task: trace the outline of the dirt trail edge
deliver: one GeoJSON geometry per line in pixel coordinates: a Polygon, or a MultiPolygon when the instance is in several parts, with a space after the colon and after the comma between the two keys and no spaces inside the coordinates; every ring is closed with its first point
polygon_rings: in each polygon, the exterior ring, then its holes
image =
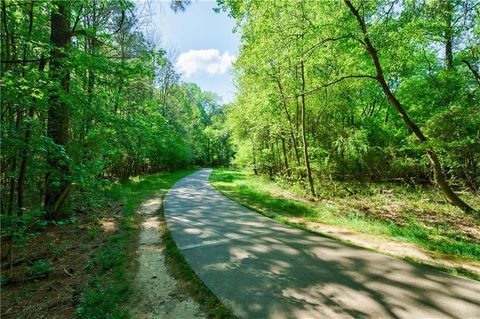
{"type": "Polygon", "coordinates": [[[135,277],[134,286],[135,291],[130,312],[132,318],[141,319],[159,318],[166,319],[196,319],[205,317],[199,305],[187,295],[179,290],[177,282],[169,273],[165,262],[165,258],[163,253],[164,247],[162,241],[159,227],[160,221],[157,215],[158,211],[161,207],[162,200],[159,198],[154,198],[143,203],[141,207],[137,213],[142,215],[143,219],[137,252],[138,264],[139,262],[138,271],[135,277]]]}
{"type": "Polygon", "coordinates": [[[205,169],[181,179],[171,188],[165,199],[164,215],[171,234],[182,254],[200,279],[240,318],[437,318],[480,318],[480,282],[454,276],[367,250],[346,245],[336,241],[283,225],[250,210],[226,198],[207,182],[212,169],[205,169]]]}

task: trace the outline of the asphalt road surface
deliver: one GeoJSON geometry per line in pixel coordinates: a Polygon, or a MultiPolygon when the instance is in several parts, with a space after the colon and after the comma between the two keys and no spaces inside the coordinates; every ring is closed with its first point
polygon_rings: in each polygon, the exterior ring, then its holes
{"type": "Polygon", "coordinates": [[[330,239],[286,226],[256,213],[230,200],[214,189],[207,181],[212,169],[203,169],[177,182],[165,198],[165,215],[169,229],[178,247],[197,275],[238,318],[410,318],[480,318],[480,283],[416,265],[367,250],[346,245],[330,239]]]}

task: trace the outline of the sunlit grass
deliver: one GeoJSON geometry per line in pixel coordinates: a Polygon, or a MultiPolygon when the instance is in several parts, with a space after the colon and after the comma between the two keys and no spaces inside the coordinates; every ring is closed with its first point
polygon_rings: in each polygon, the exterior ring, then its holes
{"type": "Polygon", "coordinates": [[[134,272],[131,268],[135,255],[136,241],[141,219],[134,215],[143,201],[156,196],[163,198],[172,185],[178,180],[196,171],[192,169],[169,173],[165,173],[135,178],[123,183],[116,183],[108,186],[105,190],[106,203],[120,203],[122,207],[122,214],[118,220],[119,229],[116,233],[109,237],[87,266],[97,273],[83,294],[81,303],[77,310],[78,315],[82,318],[96,318],[100,319],[107,318],[118,319],[129,318],[128,312],[122,307],[128,300],[132,292],[132,276],[134,272]]]}
{"type": "MultiPolygon", "coordinates": [[[[425,249],[451,257],[458,257],[468,260],[480,261],[480,243],[473,238],[467,236],[462,232],[452,228],[448,223],[442,223],[441,218],[434,219],[441,216],[448,221],[448,216],[464,217],[460,211],[445,203],[436,191],[425,188],[404,186],[388,185],[388,194],[384,194],[378,191],[379,185],[385,189],[385,185],[369,183],[363,188],[362,184],[348,185],[351,189],[355,189],[355,196],[348,196],[341,191],[341,187],[347,187],[346,184],[337,187],[337,191],[332,190],[328,196],[328,189],[320,189],[323,198],[317,202],[306,200],[304,196],[285,186],[267,179],[247,174],[241,171],[222,169],[215,169],[210,178],[213,185],[229,197],[267,216],[284,222],[290,220],[294,217],[301,217],[302,222],[315,222],[340,226],[362,233],[377,236],[384,236],[415,244],[425,249]],[[426,215],[434,221],[428,223],[420,220],[426,215]]],[[[478,205],[480,201],[471,195],[468,199],[478,205]]],[[[478,230],[478,224],[470,226],[478,230]]]]}

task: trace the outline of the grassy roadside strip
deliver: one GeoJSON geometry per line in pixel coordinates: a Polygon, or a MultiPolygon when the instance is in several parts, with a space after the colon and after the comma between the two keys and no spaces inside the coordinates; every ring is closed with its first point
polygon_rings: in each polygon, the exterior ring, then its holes
{"type": "MultiPolygon", "coordinates": [[[[339,214],[337,208],[326,205],[321,205],[311,202],[284,197],[278,185],[271,181],[256,177],[252,177],[239,171],[224,169],[215,169],[210,177],[210,181],[215,188],[231,199],[259,213],[282,223],[323,236],[327,237],[355,246],[355,244],[313,230],[305,226],[305,222],[321,223],[339,226],[361,233],[404,241],[417,245],[426,250],[445,257],[446,259],[453,258],[475,261],[480,261],[480,247],[475,243],[452,237],[439,234],[413,221],[407,225],[403,226],[351,213],[339,214]]],[[[479,275],[466,269],[433,265],[411,257],[400,257],[390,254],[390,256],[406,260],[418,264],[474,279],[480,280],[479,275]]]]}
{"type": "Polygon", "coordinates": [[[129,298],[132,292],[132,277],[135,273],[135,266],[132,262],[135,258],[138,233],[141,220],[135,213],[143,201],[159,195],[162,199],[173,184],[183,177],[192,173],[195,169],[167,173],[163,173],[142,177],[133,178],[129,182],[112,184],[105,191],[106,203],[120,203],[122,208],[121,214],[117,219],[117,231],[109,237],[85,267],[95,273],[93,278],[82,295],[80,305],[77,309],[77,313],[81,318],[96,319],[103,319],[107,318],[118,319],[129,318],[128,312],[122,306],[129,298]]]}
{"type": "Polygon", "coordinates": [[[214,295],[196,275],[184,258],[182,254],[177,247],[168,229],[164,216],[163,205],[159,212],[160,220],[160,225],[162,240],[166,246],[164,251],[166,263],[169,269],[174,277],[185,291],[188,291],[192,298],[198,302],[208,318],[223,319],[231,319],[236,318],[229,309],[224,306],[222,302],[214,295]]]}

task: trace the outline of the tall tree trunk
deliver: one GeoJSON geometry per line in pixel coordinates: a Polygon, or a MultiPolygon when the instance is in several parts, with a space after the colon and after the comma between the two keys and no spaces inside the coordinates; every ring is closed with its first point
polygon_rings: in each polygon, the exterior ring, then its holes
{"type": "MultiPolygon", "coordinates": [[[[376,50],[369,38],[365,22],[357,9],[353,5],[350,0],[344,0],[349,9],[356,19],[359,26],[364,36],[363,41],[367,51],[371,58],[377,72],[376,79],[390,103],[395,108],[410,131],[410,132],[414,134],[419,142],[424,143],[428,140],[420,129],[410,118],[400,102],[395,96],[386,82],[381,64],[376,50]]],[[[475,210],[467,204],[454,193],[447,181],[446,181],[442,167],[436,153],[432,147],[427,147],[426,152],[427,156],[431,164],[434,174],[434,178],[448,200],[454,205],[458,207],[465,212],[474,212],[475,210]]]]}
{"type": "Polygon", "coordinates": [[[444,35],[445,39],[445,61],[447,70],[453,70],[453,26],[452,24],[454,7],[453,6],[452,0],[445,0],[443,4],[445,12],[445,31],[444,35]]]}
{"type": "MultiPolygon", "coordinates": [[[[50,77],[52,82],[60,84],[60,88],[55,88],[50,92],[49,101],[47,132],[47,136],[58,146],[64,149],[68,143],[69,115],[69,106],[61,95],[69,92],[70,74],[67,66],[65,62],[66,52],[70,43],[71,36],[69,30],[69,16],[68,9],[69,3],[64,1],[59,0],[54,2],[54,8],[51,14],[51,35],[50,39],[52,47],[51,53],[52,57],[50,64],[50,77]]],[[[54,219],[58,217],[62,207],[68,195],[71,183],[68,179],[69,169],[65,161],[65,156],[62,151],[50,148],[47,157],[47,163],[49,167],[49,171],[46,175],[45,211],[48,219],[54,219]]]]}
{"type": "MultiPolygon", "coordinates": [[[[2,48],[1,52],[2,56],[2,60],[11,61],[10,41],[6,8],[6,0],[1,0],[2,14],[2,35],[1,39],[2,43],[2,48]]],[[[4,175],[1,179],[0,189],[1,197],[1,204],[2,212],[8,211],[8,205],[9,204],[5,205],[7,202],[3,200],[6,195],[4,196],[4,191],[6,190],[5,183],[8,179],[10,169],[7,168],[9,160],[11,159],[2,157],[1,168],[4,175]]],[[[12,120],[12,106],[5,103],[5,99],[0,98],[1,114],[1,123],[4,123],[4,115],[7,111],[9,112],[8,119],[11,124],[12,120]]],[[[1,72],[2,74],[10,69],[11,65],[10,63],[5,64],[1,63],[1,72]]],[[[1,138],[4,139],[4,130],[1,131],[2,135],[1,138]]]]}
{"type": "Polygon", "coordinates": [[[308,147],[306,135],[306,116],[305,111],[306,107],[305,94],[305,80],[304,63],[302,60],[301,65],[301,113],[302,135],[304,158],[305,165],[307,172],[307,176],[312,196],[315,196],[315,190],[312,177],[310,163],[308,153],[308,147]]]}
{"type": "MultiPolygon", "coordinates": [[[[14,172],[16,171],[18,162],[18,147],[14,147],[12,151],[10,162],[10,182],[8,204],[8,208],[7,213],[12,214],[14,206],[15,196],[16,178],[14,172]]],[[[15,37],[13,32],[9,32],[7,20],[5,3],[2,1],[2,8],[4,12],[4,16],[5,20],[4,22],[5,36],[11,39],[7,40],[7,55],[13,60],[17,60],[17,53],[15,41],[15,37]]],[[[20,128],[20,124],[22,120],[22,113],[23,111],[21,106],[17,105],[16,112],[13,106],[14,104],[10,106],[10,124],[11,132],[15,132],[14,138],[18,140],[20,128]]],[[[6,71],[11,69],[11,66],[7,65],[5,69],[6,71]]],[[[12,70],[17,74],[18,70],[12,70]]],[[[15,30],[15,26],[14,24],[12,30],[15,30]]]]}
{"type": "MultiPolygon", "coordinates": [[[[27,114],[28,120],[27,126],[24,135],[24,145],[21,154],[19,175],[18,179],[17,194],[17,202],[18,214],[20,217],[23,213],[24,207],[24,193],[25,185],[26,173],[28,158],[28,152],[29,144],[32,133],[31,121],[32,121],[34,114],[34,102],[35,104],[37,99],[33,98],[31,106],[30,106],[27,114]]],[[[31,3],[29,13],[29,29],[28,36],[32,35],[33,27],[33,13],[34,1],[32,0],[31,3]]],[[[23,59],[24,68],[26,67],[27,53],[27,44],[24,44],[23,59]]],[[[39,73],[43,72],[46,63],[42,58],[39,65],[39,73]]]]}
{"type": "Polygon", "coordinates": [[[300,157],[298,153],[298,142],[296,136],[295,138],[296,133],[294,133],[293,125],[289,110],[288,109],[288,105],[287,105],[285,96],[283,91],[283,87],[281,82],[279,78],[276,79],[276,80],[280,95],[282,100],[282,104],[289,124],[289,130],[294,149],[295,158],[297,162],[297,163],[300,167],[300,157]]]}

